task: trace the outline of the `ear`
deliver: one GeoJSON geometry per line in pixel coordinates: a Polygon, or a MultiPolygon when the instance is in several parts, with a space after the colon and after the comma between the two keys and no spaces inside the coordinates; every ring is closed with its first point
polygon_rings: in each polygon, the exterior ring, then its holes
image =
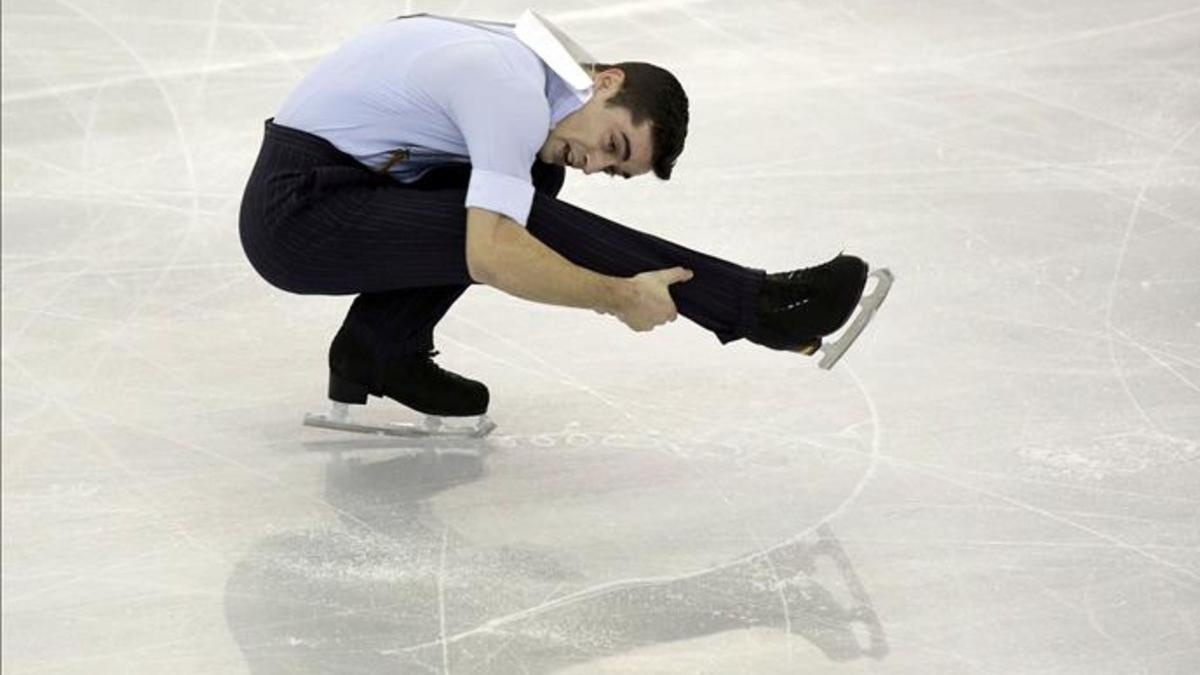
{"type": "Polygon", "coordinates": [[[595,88],[600,91],[616,91],[620,89],[623,84],[625,75],[622,69],[616,68],[609,68],[609,69],[595,73],[594,78],[595,88]]]}

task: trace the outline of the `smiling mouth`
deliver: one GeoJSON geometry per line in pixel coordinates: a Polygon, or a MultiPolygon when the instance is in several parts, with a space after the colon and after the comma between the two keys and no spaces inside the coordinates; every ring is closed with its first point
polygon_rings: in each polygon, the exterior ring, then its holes
{"type": "Polygon", "coordinates": [[[574,158],[571,146],[567,143],[564,143],[564,148],[562,152],[562,161],[564,165],[574,168],[577,168],[573,162],[574,158]]]}

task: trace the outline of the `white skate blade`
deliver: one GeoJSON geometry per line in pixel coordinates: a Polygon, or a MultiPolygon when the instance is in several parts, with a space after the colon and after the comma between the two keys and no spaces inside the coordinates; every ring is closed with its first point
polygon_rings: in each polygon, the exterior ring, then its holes
{"type": "Polygon", "coordinates": [[[482,438],[489,434],[497,427],[486,415],[464,418],[445,418],[427,415],[422,423],[389,423],[380,425],[356,423],[350,418],[349,404],[334,402],[330,413],[306,413],[302,422],[306,426],[365,434],[412,438],[443,438],[447,437],[470,438],[482,438]],[[470,424],[447,423],[447,419],[470,421],[470,424]]]}
{"type": "Polygon", "coordinates": [[[819,350],[825,353],[818,365],[821,369],[830,370],[850,348],[870,322],[886,298],[894,280],[893,274],[888,269],[884,268],[871,273],[869,277],[877,280],[875,286],[870,294],[866,294],[860,299],[858,312],[844,332],[832,344],[824,345],[819,350]]]}

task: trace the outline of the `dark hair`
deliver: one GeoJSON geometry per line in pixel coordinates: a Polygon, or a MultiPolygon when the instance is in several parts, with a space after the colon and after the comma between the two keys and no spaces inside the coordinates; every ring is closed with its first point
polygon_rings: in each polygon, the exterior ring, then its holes
{"type": "Polygon", "coordinates": [[[639,125],[648,118],[651,125],[652,153],[651,163],[656,176],[663,180],[669,180],[676,161],[683,149],[689,119],[687,95],[677,78],[668,71],[655,65],[641,62],[622,62],[615,64],[587,64],[597,72],[613,68],[623,70],[625,77],[621,89],[608,101],[608,105],[624,107],[629,110],[634,125],[639,125]]]}

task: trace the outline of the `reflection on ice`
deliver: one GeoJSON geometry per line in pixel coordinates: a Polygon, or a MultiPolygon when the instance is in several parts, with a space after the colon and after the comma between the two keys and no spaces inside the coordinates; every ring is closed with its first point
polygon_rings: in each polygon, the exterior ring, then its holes
{"type": "Polygon", "coordinates": [[[548,672],[653,644],[690,639],[737,629],[772,628],[805,638],[834,662],[887,654],[884,631],[849,560],[829,526],[823,524],[815,534],[706,569],[670,577],[590,580],[553,552],[516,544],[485,548],[470,542],[430,512],[428,501],[437,492],[487,478],[482,454],[459,451],[409,453],[379,461],[333,455],[326,471],[326,497],[338,515],[337,523],[321,528],[276,533],[256,543],[237,565],[226,589],[226,610],[230,626],[254,672],[414,671],[429,668],[469,672],[548,672]]]}

